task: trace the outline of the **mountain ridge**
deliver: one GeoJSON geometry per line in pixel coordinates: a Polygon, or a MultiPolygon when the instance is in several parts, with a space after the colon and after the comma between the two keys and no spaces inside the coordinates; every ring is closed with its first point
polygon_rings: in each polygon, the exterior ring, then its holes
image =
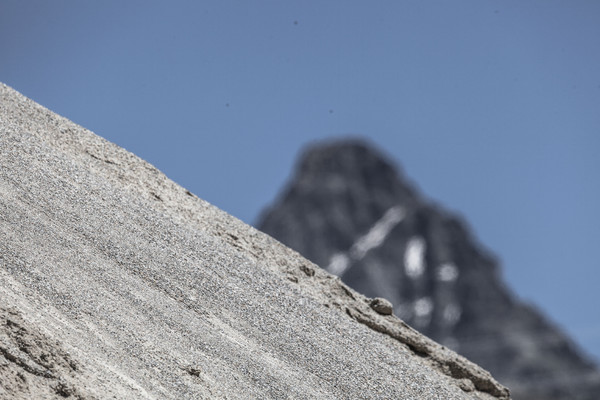
{"type": "Polygon", "coordinates": [[[515,398],[566,399],[579,398],[592,399],[600,390],[600,375],[595,365],[581,353],[567,336],[535,309],[519,300],[502,280],[500,263],[495,256],[472,235],[465,220],[422,196],[385,155],[380,154],[369,142],[354,138],[313,144],[302,153],[293,175],[273,204],[262,213],[256,226],[341,278],[348,285],[370,297],[381,296],[390,300],[397,315],[415,328],[488,368],[514,391],[515,398]],[[570,382],[563,377],[570,374],[570,382]]]}

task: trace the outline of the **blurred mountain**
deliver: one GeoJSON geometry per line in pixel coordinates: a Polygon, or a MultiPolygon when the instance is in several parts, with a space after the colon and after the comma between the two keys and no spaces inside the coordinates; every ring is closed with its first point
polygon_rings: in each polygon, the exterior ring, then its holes
{"type": "Polygon", "coordinates": [[[416,329],[490,370],[498,380],[509,386],[515,399],[583,399],[590,400],[600,398],[600,375],[598,369],[581,353],[567,336],[534,307],[519,301],[503,283],[498,261],[473,237],[464,221],[423,197],[407,180],[393,163],[366,142],[354,139],[315,145],[303,153],[292,179],[274,204],[260,216],[257,227],[342,279],[348,285],[369,297],[381,296],[390,300],[394,307],[394,313],[416,329]]]}

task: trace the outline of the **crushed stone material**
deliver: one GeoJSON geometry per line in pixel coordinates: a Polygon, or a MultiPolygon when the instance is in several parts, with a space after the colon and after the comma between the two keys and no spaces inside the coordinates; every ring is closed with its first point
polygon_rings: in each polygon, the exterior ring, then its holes
{"type": "Polygon", "coordinates": [[[143,160],[0,84],[0,399],[52,398],[187,399],[331,399],[336,398],[393,399],[509,399],[508,390],[495,381],[488,372],[413,330],[393,315],[382,315],[371,307],[367,299],[295,252],[190,193],[143,160]]]}

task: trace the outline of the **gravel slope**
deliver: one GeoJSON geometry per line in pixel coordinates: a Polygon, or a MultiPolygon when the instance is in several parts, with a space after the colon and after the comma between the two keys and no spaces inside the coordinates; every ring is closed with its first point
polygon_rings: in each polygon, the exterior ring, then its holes
{"type": "Polygon", "coordinates": [[[157,399],[339,398],[344,399],[479,399],[508,398],[508,392],[481,368],[415,332],[392,315],[382,316],[370,308],[368,300],[286,247],[200,199],[168,179],[150,164],[42,107],[0,83],[0,398],[157,399]]]}

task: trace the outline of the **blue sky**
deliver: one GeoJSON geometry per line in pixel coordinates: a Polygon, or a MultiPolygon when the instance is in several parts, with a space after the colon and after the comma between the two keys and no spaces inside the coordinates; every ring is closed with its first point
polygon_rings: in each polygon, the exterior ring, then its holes
{"type": "Polygon", "coordinates": [[[484,245],[500,256],[507,284],[522,298],[539,306],[592,356],[600,361],[600,265],[597,254],[600,238],[600,1],[585,1],[326,1],[51,1],[3,0],[0,4],[0,80],[47,107],[148,160],[181,185],[250,224],[274,198],[290,174],[299,150],[309,142],[350,134],[363,135],[392,157],[428,197],[463,215],[484,245]]]}

